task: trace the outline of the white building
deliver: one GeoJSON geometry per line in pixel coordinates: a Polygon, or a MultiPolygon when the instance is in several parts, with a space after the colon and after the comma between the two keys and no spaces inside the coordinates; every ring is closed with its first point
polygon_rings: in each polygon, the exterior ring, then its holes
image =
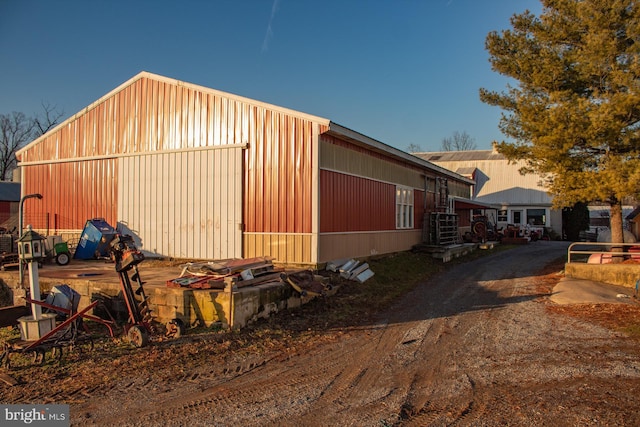
{"type": "Polygon", "coordinates": [[[493,205],[498,207],[493,214],[487,212],[489,218],[499,229],[511,225],[542,227],[551,228],[558,234],[562,234],[562,210],[552,209],[552,198],[541,184],[541,176],[536,174],[521,175],[519,171],[523,163],[511,163],[501,154],[494,150],[471,150],[467,151],[453,151],[412,153],[416,156],[474,180],[475,184],[472,190],[472,200],[493,205]]]}

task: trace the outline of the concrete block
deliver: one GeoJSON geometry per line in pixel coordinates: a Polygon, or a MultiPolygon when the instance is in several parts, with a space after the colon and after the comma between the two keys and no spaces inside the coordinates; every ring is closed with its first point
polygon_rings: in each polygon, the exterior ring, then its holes
{"type": "Polygon", "coordinates": [[[170,320],[179,317],[175,306],[156,306],[153,310],[153,314],[157,316],[158,319],[163,319],[162,323],[165,323],[170,320]],[[163,320],[167,318],[169,320],[163,320]]]}

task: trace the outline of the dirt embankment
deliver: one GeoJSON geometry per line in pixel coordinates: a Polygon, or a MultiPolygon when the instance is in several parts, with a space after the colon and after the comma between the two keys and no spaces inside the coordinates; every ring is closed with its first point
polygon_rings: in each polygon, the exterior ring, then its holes
{"type": "MultiPolygon", "coordinates": [[[[354,327],[330,329],[299,339],[268,340],[269,346],[256,344],[251,351],[234,352],[234,340],[205,334],[122,354],[110,354],[107,346],[99,356],[68,365],[67,377],[57,377],[49,392],[36,391],[43,381],[24,377],[29,367],[17,373],[23,375],[23,385],[0,388],[0,400],[13,403],[47,399],[60,403],[70,403],[73,425],[279,425],[338,425],[371,426],[454,425],[640,425],[636,402],[640,373],[640,348],[637,341],[618,329],[618,316],[640,316],[637,303],[600,306],[556,306],[547,299],[562,265],[543,270],[565,252],[567,246],[556,242],[539,242],[460,264],[422,284],[377,318],[354,327]],[[598,312],[597,322],[584,319],[598,312]]],[[[295,319],[295,313],[280,313],[278,321],[286,332],[286,319],[295,319]]]]}

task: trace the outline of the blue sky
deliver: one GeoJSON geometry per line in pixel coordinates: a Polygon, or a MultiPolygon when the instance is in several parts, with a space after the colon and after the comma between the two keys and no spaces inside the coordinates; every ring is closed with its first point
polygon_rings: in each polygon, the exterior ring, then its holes
{"type": "Polygon", "coordinates": [[[490,149],[492,141],[505,139],[498,129],[500,110],[479,102],[478,88],[505,89],[507,80],[491,70],[484,44],[488,31],[509,28],[509,17],[527,9],[539,14],[541,6],[536,0],[177,0],[0,0],[0,115],[18,111],[31,116],[42,112],[42,102],[58,107],[68,118],[142,70],[320,116],[402,150],[414,143],[426,151],[439,151],[443,139],[458,131],[474,137],[478,149],[490,149]]]}

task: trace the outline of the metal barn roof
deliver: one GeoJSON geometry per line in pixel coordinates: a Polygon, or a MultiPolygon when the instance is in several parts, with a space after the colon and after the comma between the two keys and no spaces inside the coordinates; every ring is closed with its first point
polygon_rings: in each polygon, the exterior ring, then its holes
{"type": "Polygon", "coordinates": [[[21,187],[20,183],[12,182],[0,182],[0,201],[9,202],[19,202],[21,198],[21,187]]]}

